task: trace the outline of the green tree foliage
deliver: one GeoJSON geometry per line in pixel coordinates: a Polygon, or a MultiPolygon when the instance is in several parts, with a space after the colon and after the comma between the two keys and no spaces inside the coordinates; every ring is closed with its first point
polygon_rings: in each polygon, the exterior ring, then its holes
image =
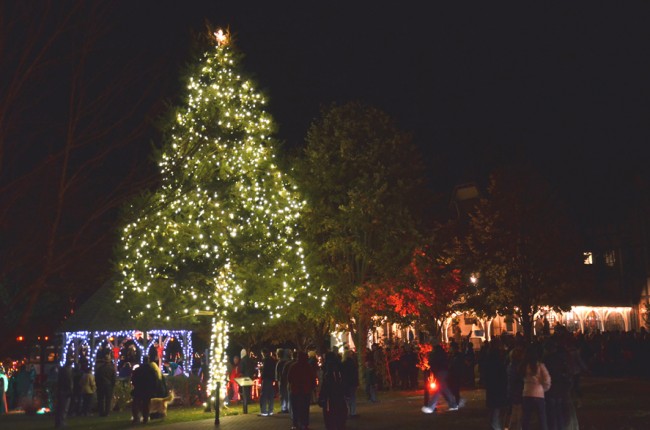
{"type": "Polygon", "coordinates": [[[520,316],[526,337],[531,335],[533,316],[542,305],[566,310],[570,304],[571,290],[582,262],[580,242],[569,224],[567,214],[545,181],[531,169],[517,167],[499,170],[491,175],[487,197],[481,199],[471,217],[467,239],[468,251],[467,265],[479,274],[478,285],[479,294],[474,296],[470,303],[477,311],[492,314],[495,310],[501,313],[513,313],[520,316]]]}
{"type": "Polygon", "coordinates": [[[329,307],[338,322],[349,322],[351,317],[367,319],[369,309],[357,306],[365,296],[374,294],[384,280],[393,278],[405,267],[420,236],[419,220],[423,220],[421,202],[430,201],[423,187],[421,160],[409,135],[399,130],[387,113],[356,101],[341,105],[331,105],[323,110],[320,117],[313,122],[308,132],[303,155],[297,163],[296,169],[300,184],[308,199],[304,220],[310,255],[316,263],[318,277],[330,290],[333,307],[329,307]]]}
{"type": "MultiPolygon", "coordinates": [[[[140,319],[170,319],[207,313],[214,315],[213,338],[213,361],[223,359],[229,331],[272,322],[288,314],[295,307],[305,308],[320,304],[324,297],[310,282],[303,255],[303,246],[298,233],[298,223],[303,204],[293,184],[277,167],[274,154],[273,121],[265,107],[266,99],[240,70],[240,56],[226,38],[205,53],[191,70],[188,79],[185,103],[177,107],[159,158],[162,180],[160,188],[145,196],[127,211],[117,263],[120,274],[118,300],[126,305],[131,316],[140,319]]],[[[210,372],[214,379],[224,369],[214,368],[210,372]]]]}

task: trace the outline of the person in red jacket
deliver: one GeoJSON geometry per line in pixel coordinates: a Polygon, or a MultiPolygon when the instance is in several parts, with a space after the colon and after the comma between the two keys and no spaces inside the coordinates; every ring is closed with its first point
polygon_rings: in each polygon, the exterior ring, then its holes
{"type": "Polygon", "coordinates": [[[308,357],[307,353],[300,351],[297,356],[297,361],[290,367],[288,375],[290,406],[292,413],[292,430],[305,430],[309,428],[309,410],[311,399],[311,394],[316,386],[316,380],[317,376],[315,371],[308,361],[308,357]]]}

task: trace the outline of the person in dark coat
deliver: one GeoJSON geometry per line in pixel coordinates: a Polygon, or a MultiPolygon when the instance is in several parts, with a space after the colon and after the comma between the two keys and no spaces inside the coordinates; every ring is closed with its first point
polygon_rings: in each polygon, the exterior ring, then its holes
{"type": "Polygon", "coordinates": [[[149,408],[151,398],[155,396],[157,387],[157,375],[155,371],[149,364],[150,362],[149,357],[144,357],[142,364],[133,370],[131,377],[131,383],[133,387],[132,392],[132,423],[140,423],[140,414],[142,417],[142,423],[146,424],[149,420],[149,408]]]}
{"type": "Polygon", "coordinates": [[[68,416],[81,415],[82,407],[82,398],[81,381],[81,377],[83,373],[79,363],[78,363],[72,368],[73,386],[72,393],[69,406],[68,407],[68,416]]]}
{"type": "Polygon", "coordinates": [[[276,366],[277,362],[271,355],[269,350],[263,347],[262,352],[261,388],[260,401],[260,416],[268,416],[273,415],[275,391],[274,387],[276,366]]]}
{"type": "Polygon", "coordinates": [[[464,385],[468,388],[472,389],[475,388],[475,370],[476,358],[473,347],[472,343],[467,339],[464,344],[464,348],[465,370],[466,374],[464,378],[464,385]]]}
{"type": "Polygon", "coordinates": [[[485,358],[484,365],[484,381],[486,400],[486,405],[489,411],[490,417],[491,430],[503,430],[501,413],[505,413],[508,406],[507,391],[507,382],[506,359],[505,351],[500,340],[496,338],[490,342],[485,358]]]}
{"type": "Polygon", "coordinates": [[[276,356],[278,357],[278,361],[276,365],[276,374],[275,378],[278,383],[278,388],[280,400],[280,405],[281,413],[289,413],[289,400],[288,385],[286,379],[282,378],[284,368],[289,361],[289,351],[282,348],[278,348],[276,352],[276,356]]]}
{"type": "Polygon", "coordinates": [[[370,402],[374,403],[378,402],[377,395],[377,373],[373,357],[370,355],[366,356],[364,372],[365,388],[367,398],[370,402]]]}
{"type": "Polygon", "coordinates": [[[506,371],[507,373],[507,390],[510,413],[507,422],[507,428],[514,430],[521,430],[522,410],[523,384],[523,376],[521,370],[525,354],[525,346],[522,344],[517,344],[510,352],[506,371]]]}
{"type": "Polygon", "coordinates": [[[95,370],[95,380],[97,388],[97,394],[98,410],[99,416],[103,417],[108,416],[111,410],[114,388],[116,381],[116,371],[109,354],[107,354],[98,360],[95,370]]]}
{"type": "Polygon", "coordinates": [[[292,430],[301,430],[309,428],[309,408],[311,400],[311,395],[316,384],[317,375],[315,371],[308,361],[308,354],[302,351],[298,351],[296,361],[290,364],[287,377],[289,387],[291,418],[292,416],[292,430]]]}
{"type": "Polygon", "coordinates": [[[55,416],[55,428],[61,428],[65,427],[65,420],[73,390],[73,377],[72,368],[73,362],[72,358],[69,358],[64,366],[59,369],[57,380],[56,391],[55,416]]]}
{"type": "Polygon", "coordinates": [[[345,353],[341,366],[341,373],[345,390],[345,397],[348,408],[350,418],[354,419],[359,416],[356,411],[356,395],[359,384],[359,370],[358,363],[356,359],[356,353],[352,350],[347,349],[345,353]]]}
{"type": "MultiPolygon", "coordinates": [[[[253,360],[248,353],[246,349],[242,349],[240,355],[240,368],[241,376],[244,377],[253,378],[255,373],[255,364],[253,360]]],[[[251,392],[251,386],[241,386],[242,398],[246,404],[250,403],[252,399],[251,392]]]]}
{"type": "Polygon", "coordinates": [[[449,353],[449,369],[448,384],[457,404],[461,401],[460,391],[465,370],[464,355],[459,351],[459,347],[457,343],[454,342],[450,344],[449,353]]]}
{"type": "Polygon", "coordinates": [[[542,357],[542,361],[545,365],[553,382],[550,388],[544,393],[546,408],[547,422],[549,430],[563,430],[567,429],[571,420],[571,390],[572,374],[570,366],[570,357],[568,352],[561,344],[556,341],[557,336],[546,341],[544,345],[544,352],[542,357]]]}
{"type": "Polygon", "coordinates": [[[449,367],[447,354],[444,350],[441,345],[437,344],[429,355],[429,363],[430,369],[434,376],[437,384],[437,389],[430,398],[428,404],[422,407],[422,412],[429,414],[434,412],[441,394],[444,397],[450,411],[458,410],[460,406],[451,392],[448,386],[447,380],[449,367]]]}
{"type": "Polygon", "coordinates": [[[345,388],[341,371],[341,364],[339,356],[337,353],[330,351],[324,355],[324,366],[322,382],[319,394],[318,404],[323,410],[324,423],[327,430],[345,430],[348,411],[345,396],[345,388]]]}
{"type": "Polygon", "coordinates": [[[287,361],[282,370],[280,382],[279,381],[280,386],[285,388],[289,400],[288,405],[288,412],[290,416],[292,423],[294,422],[292,406],[290,387],[288,379],[289,372],[293,364],[295,364],[297,359],[297,352],[292,350],[287,349],[287,361]]]}

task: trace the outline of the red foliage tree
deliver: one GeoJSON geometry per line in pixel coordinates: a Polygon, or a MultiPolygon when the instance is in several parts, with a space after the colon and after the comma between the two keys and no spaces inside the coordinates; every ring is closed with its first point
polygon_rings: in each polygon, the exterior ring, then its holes
{"type": "Polygon", "coordinates": [[[438,334],[443,320],[451,311],[453,306],[457,300],[459,291],[462,285],[460,270],[452,265],[452,260],[446,257],[432,245],[425,245],[414,250],[411,261],[400,278],[385,282],[380,287],[368,285],[364,285],[357,290],[360,308],[369,315],[384,315],[393,321],[405,324],[411,324],[416,319],[422,324],[433,334],[438,334]]]}

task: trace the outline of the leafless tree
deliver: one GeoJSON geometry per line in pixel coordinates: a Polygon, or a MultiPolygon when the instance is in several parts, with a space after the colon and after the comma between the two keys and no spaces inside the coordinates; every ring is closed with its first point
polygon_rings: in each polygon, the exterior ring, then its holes
{"type": "MultiPolygon", "coordinates": [[[[40,310],[49,306],[59,307],[96,289],[108,273],[116,212],[126,199],[156,181],[153,167],[146,161],[152,129],[152,119],[157,116],[162,104],[158,95],[167,81],[160,76],[164,68],[155,62],[147,64],[135,55],[117,55],[110,39],[112,29],[104,18],[112,13],[112,2],[28,2],[0,2],[0,256],[0,308],[8,327],[29,325],[40,310]]],[[[60,321],[51,313],[50,327],[60,321]]]]}

